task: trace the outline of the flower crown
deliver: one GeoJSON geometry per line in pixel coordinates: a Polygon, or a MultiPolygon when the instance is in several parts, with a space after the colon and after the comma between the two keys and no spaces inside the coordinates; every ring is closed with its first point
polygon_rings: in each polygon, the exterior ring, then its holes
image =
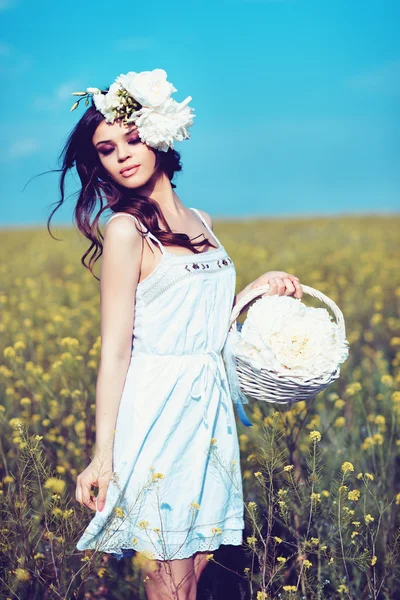
{"type": "Polygon", "coordinates": [[[193,99],[190,95],[181,103],[176,102],[170,95],[178,90],[167,79],[167,72],[162,69],[155,69],[151,71],[145,71],[138,73],[132,71],[118,76],[108,90],[102,90],[88,86],[86,92],[72,92],[74,96],[82,97],[71,106],[70,113],[77,108],[80,101],[86,98],[85,105],[89,106],[89,97],[93,96],[94,107],[104,115],[106,122],[113,123],[115,119],[123,118],[125,125],[132,122],[136,124],[141,141],[154,148],[166,152],[170,148],[174,148],[174,141],[180,141],[191,138],[187,130],[193,123],[194,111],[188,104],[193,99]]]}

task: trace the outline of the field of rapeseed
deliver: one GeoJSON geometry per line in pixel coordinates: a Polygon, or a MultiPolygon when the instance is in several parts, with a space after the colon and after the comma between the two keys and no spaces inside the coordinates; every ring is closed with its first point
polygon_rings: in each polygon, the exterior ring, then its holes
{"type": "MultiPolygon", "coordinates": [[[[400,446],[400,330],[399,217],[355,217],[215,222],[215,229],[237,268],[237,291],[265,271],[279,269],[298,275],[302,283],[321,290],[338,304],[344,314],[351,355],[341,368],[341,378],[309,403],[298,403],[289,410],[252,402],[246,409],[255,426],[248,429],[237,420],[245,501],[246,526],[244,547],[233,550],[227,561],[223,548],[210,553],[198,596],[204,599],[345,599],[394,599],[400,575],[400,487],[399,468],[400,446]]],[[[139,554],[119,562],[110,556],[76,551],[75,544],[93,513],[75,502],[76,477],[89,463],[94,439],[95,386],[100,348],[99,325],[99,282],[79,263],[87,245],[74,230],[54,227],[55,241],[43,230],[2,230],[0,301],[1,360],[0,371],[0,597],[13,599],[72,598],[144,599],[143,568],[147,558],[139,554]]],[[[212,440],[212,452],[218,464],[218,440],[212,440]]],[[[321,306],[305,294],[303,301],[308,305],[321,306]]]]}

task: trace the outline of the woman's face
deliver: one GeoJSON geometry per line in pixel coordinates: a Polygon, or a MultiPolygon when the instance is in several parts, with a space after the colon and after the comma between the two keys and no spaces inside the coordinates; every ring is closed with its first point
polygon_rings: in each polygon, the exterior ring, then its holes
{"type": "Polygon", "coordinates": [[[94,147],[104,168],[118,184],[131,189],[140,187],[146,184],[156,171],[156,154],[146,144],[141,141],[134,123],[125,125],[121,119],[111,124],[103,120],[96,129],[92,139],[94,147]],[[128,167],[138,167],[129,170],[128,167]]]}

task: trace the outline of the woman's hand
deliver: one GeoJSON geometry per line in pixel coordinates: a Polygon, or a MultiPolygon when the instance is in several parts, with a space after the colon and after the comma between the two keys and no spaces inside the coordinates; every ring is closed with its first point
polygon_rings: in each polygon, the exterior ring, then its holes
{"type": "Polygon", "coordinates": [[[96,511],[96,499],[91,492],[91,485],[98,487],[97,506],[97,510],[102,511],[105,504],[106,496],[112,473],[112,459],[101,461],[96,455],[91,462],[83,472],[79,474],[77,478],[76,499],[79,503],[84,505],[92,510],[96,511]]]}
{"type": "Polygon", "coordinates": [[[303,295],[303,290],[298,277],[283,271],[270,271],[263,274],[250,284],[250,289],[254,289],[267,284],[271,285],[269,289],[263,296],[282,295],[293,296],[300,299],[303,295]]]}

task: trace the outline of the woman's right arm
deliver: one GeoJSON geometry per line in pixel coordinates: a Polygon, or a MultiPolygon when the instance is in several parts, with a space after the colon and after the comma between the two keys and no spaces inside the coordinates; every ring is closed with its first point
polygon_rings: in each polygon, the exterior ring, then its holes
{"type": "Polygon", "coordinates": [[[139,279],[143,240],[136,227],[129,217],[118,217],[108,223],[105,231],[100,276],[101,334],[101,352],[96,387],[96,413],[95,417],[96,437],[94,453],[91,463],[87,469],[78,476],[76,497],[78,501],[95,510],[95,504],[90,499],[90,487],[94,484],[99,486],[98,507],[104,505],[106,493],[112,470],[112,460],[115,429],[118,411],[132,351],[132,334],[134,322],[134,308],[137,284],[139,279]]]}

